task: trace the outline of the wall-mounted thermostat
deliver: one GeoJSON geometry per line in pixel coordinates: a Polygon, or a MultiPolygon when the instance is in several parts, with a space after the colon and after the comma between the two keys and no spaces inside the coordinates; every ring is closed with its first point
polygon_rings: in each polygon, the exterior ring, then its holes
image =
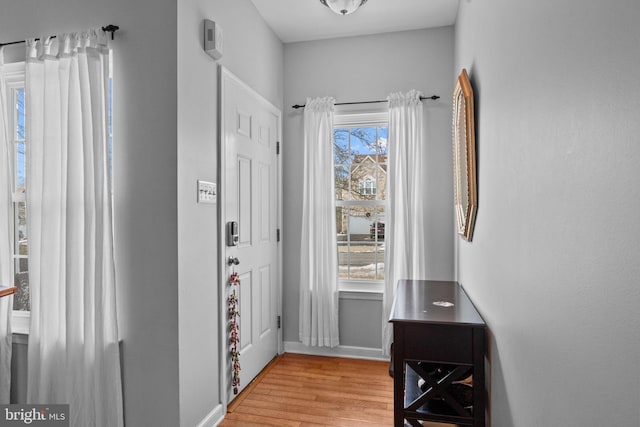
{"type": "Polygon", "coordinates": [[[198,180],[197,183],[198,197],[197,199],[198,203],[216,204],[216,200],[217,192],[216,183],[198,180]]]}
{"type": "Polygon", "coordinates": [[[220,25],[211,20],[205,19],[204,22],[204,48],[205,52],[215,59],[220,59],[223,54],[223,31],[220,25]]]}

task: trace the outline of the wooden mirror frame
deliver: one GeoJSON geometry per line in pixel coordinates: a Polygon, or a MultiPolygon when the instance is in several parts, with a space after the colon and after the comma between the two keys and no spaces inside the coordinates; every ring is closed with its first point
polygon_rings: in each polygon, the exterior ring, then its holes
{"type": "Polygon", "coordinates": [[[463,69],[458,77],[453,94],[453,127],[452,132],[453,140],[454,186],[454,207],[456,216],[457,232],[464,239],[468,241],[472,240],[477,208],[476,167],[475,138],[474,109],[473,92],[466,69],[463,69]]]}

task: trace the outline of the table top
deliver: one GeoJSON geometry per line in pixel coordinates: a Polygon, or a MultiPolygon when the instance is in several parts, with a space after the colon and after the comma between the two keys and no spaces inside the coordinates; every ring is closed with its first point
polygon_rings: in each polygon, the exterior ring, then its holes
{"type": "Polygon", "coordinates": [[[397,285],[395,297],[389,322],[410,322],[444,324],[456,324],[486,326],[484,321],[458,282],[450,281],[411,280],[400,280],[397,285]]]}

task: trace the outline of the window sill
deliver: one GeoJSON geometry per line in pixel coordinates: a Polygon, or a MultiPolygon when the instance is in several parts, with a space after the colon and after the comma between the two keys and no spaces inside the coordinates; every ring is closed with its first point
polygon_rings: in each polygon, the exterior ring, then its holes
{"type": "Polygon", "coordinates": [[[20,334],[27,335],[29,334],[30,316],[30,312],[24,311],[13,311],[12,321],[12,325],[11,329],[13,334],[20,334]]]}
{"type": "Polygon", "coordinates": [[[341,298],[358,299],[381,299],[384,292],[384,281],[357,281],[351,280],[349,281],[339,282],[339,292],[341,298]]]}

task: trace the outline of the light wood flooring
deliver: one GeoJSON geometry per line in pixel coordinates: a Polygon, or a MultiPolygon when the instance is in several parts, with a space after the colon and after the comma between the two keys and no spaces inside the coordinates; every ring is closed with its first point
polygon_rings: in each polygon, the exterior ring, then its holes
{"type": "MultiPolygon", "coordinates": [[[[388,374],[388,362],[331,357],[313,356],[289,353],[285,353],[274,360],[228,407],[228,412],[219,427],[249,427],[262,426],[295,427],[303,426],[308,427],[352,427],[393,426],[393,380],[388,374]]],[[[455,427],[455,425],[423,422],[424,427],[455,427]]]]}
{"type": "Polygon", "coordinates": [[[286,353],[278,357],[252,385],[229,405],[229,410],[219,427],[240,426],[244,427],[259,426],[295,427],[340,426],[368,427],[393,425],[393,380],[388,374],[388,362],[331,357],[314,356],[286,353]]]}

